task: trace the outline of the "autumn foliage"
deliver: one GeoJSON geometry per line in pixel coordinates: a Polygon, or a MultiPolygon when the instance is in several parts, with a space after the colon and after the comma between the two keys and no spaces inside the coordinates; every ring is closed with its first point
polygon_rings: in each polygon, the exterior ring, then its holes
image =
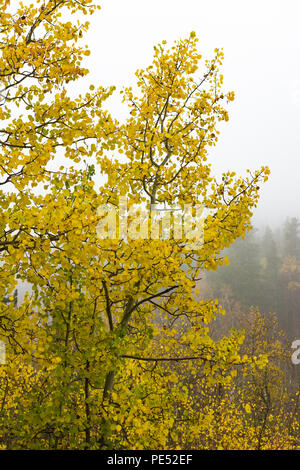
{"type": "Polygon", "coordinates": [[[80,15],[92,14],[98,9],[88,0],[38,0],[32,5],[21,5],[14,12],[9,0],[0,0],[1,69],[0,190],[1,219],[0,228],[0,296],[9,300],[0,304],[0,339],[6,343],[6,363],[0,366],[0,441],[3,449],[110,449],[215,448],[299,448],[297,413],[291,414],[289,425],[282,428],[281,416],[268,411],[266,419],[264,404],[256,404],[263,373],[273,374],[266,347],[254,355],[241,350],[246,334],[241,328],[216,339],[210,332],[210,324],[225,311],[216,299],[199,299],[199,279],[203,271],[215,269],[227,261],[220,252],[251,228],[250,220],[258,199],[259,185],[268,179],[269,170],[266,166],[241,178],[229,171],[217,179],[208,160],[210,148],[218,141],[218,123],[228,120],[227,104],[234,99],[234,93],[221,91],[223,78],[219,70],[223,57],[223,50],[216,49],[211,60],[204,61],[198,51],[198,40],[195,33],[169,47],[163,42],[154,49],[153,64],[136,73],[136,87],[122,90],[123,101],[129,116],[121,124],[105,109],[105,101],[115,89],[86,85],[87,71],[81,63],[89,51],[81,42],[88,27],[80,15]],[[162,203],[170,205],[201,204],[210,211],[204,222],[204,243],[200,250],[188,249],[184,240],[100,238],[96,230],[100,217],[96,210],[102,203],[118,207],[119,197],[126,195],[129,205],[162,203]],[[29,287],[27,296],[16,304],[12,294],[22,281],[29,287]],[[80,91],[76,97],[69,87],[75,80],[80,91]],[[265,426],[259,435],[264,419],[272,420],[275,428],[265,426]],[[102,185],[96,182],[99,175],[106,177],[102,185]]]}

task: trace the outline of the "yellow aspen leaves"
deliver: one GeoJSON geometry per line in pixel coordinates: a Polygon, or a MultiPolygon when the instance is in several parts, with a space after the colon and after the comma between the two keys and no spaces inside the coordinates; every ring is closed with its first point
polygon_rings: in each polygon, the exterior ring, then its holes
{"type": "Polygon", "coordinates": [[[245,408],[246,413],[251,413],[251,408],[249,404],[247,404],[246,403],[245,408]]]}
{"type": "MultiPolygon", "coordinates": [[[[211,60],[204,61],[198,49],[198,39],[195,32],[171,45],[164,41],[154,48],[153,63],[135,73],[136,86],[125,88],[120,99],[129,112],[121,123],[105,110],[105,102],[116,89],[88,83],[88,71],[82,65],[82,59],[91,52],[81,43],[89,24],[74,19],[78,15],[93,15],[99,7],[90,0],[39,0],[29,7],[0,0],[1,45],[0,58],[3,86],[0,116],[3,124],[0,134],[0,251],[1,255],[0,296],[0,340],[6,343],[6,364],[0,364],[0,442],[7,449],[135,449],[193,447],[203,435],[216,438],[211,424],[220,411],[217,402],[207,403],[201,393],[232,386],[238,367],[265,367],[267,359],[258,354],[256,359],[239,356],[243,336],[233,330],[225,338],[215,339],[209,328],[216,317],[224,314],[224,308],[214,299],[200,300],[202,272],[229,263],[220,253],[251,227],[250,219],[258,201],[261,184],[268,179],[269,170],[266,166],[241,178],[232,172],[225,172],[220,183],[210,162],[209,148],[217,143],[220,123],[230,118],[225,105],[234,100],[234,93],[222,91],[222,49],[216,49],[211,60]],[[207,208],[210,214],[203,216],[203,244],[190,246],[190,230],[183,230],[177,239],[160,226],[160,236],[152,239],[150,222],[136,221],[132,207],[136,204],[148,210],[157,205],[166,211],[175,208],[180,216],[188,205],[207,208]],[[99,237],[100,207],[107,207],[116,219],[111,221],[117,230],[113,237],[99,237]],[[17,301],[11,294],[21,283],[29,293],[17,301]],[[80,79],[81,93],[76,96],[69,83],[80,79]],[[120,203],[122,197],[126,199],[126,210],[120,203]],[[144,237],[138,237],[142,225],[144,237]]],[[[241,430],[243,417],[227,403],[230,413],[236,415],[241,430]]],[[[222,426],[230,428],[225,416],[222,426]]],[[[215,447],[228,445],[220,441],[215,447]]]]}

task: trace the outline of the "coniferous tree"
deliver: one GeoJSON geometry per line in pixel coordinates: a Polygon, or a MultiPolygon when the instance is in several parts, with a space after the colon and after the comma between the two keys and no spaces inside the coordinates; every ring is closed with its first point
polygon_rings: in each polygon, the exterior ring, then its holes
{"type": "Polygon", "coordinates": [[[261,307],[264,312],[278,312],[279,306],[279,280],[278,273],[280,266],[280,257],[277,245],[274,238],[272,230],[267,226],[263,235],[261,248],[262,254],[262,291],[263,293],[261,301],[261,307]]]}
{"type": "Polygon", "coordinates": [[[260,248],[255,231],[251,231],[246,235],[244,239],[240,238],[229,248],[226,251],[230,265],[227,267],[222,267],[216,272],[208,275],[209,282],[214,286],[215,295],[217,295],[222,285],[230,285],[234,298],[239,301],[248,306],[259,305],[263,296],[261,282],[262,269],[260,261],[260,248]]]}
{"type": "Polygon", "coordinates": [[[299,258],[300,256],[300,221],[296,217],[292,217],[287,219],[284,227],[284,256],[299,258]]]}

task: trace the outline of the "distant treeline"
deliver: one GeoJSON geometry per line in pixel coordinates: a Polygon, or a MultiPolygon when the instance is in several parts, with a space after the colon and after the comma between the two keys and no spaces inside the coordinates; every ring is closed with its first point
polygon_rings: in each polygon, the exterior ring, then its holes
{"type": "Polygon", "coordinates": [[[262,230],[252,229],[244,239],[239,239],[225,251],[230,261],[230,266],[222,266],[217,271],[208,273],[207,280],[214,296],[219,297],[221,292],[225,289],[230,292],[231,297],[246,307],[255,306],[263,313],[276,312],[280,325],[289,335],[300,337],[300,222],[297,218],[293,217],[287,219],[282,227],[272,231],[268,226],[262,230]]]}

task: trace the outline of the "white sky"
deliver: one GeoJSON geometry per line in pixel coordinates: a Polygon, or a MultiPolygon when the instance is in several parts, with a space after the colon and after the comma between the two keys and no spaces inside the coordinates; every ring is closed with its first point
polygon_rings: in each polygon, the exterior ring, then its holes
{"type": "MultiPolygon", "coordinates": [[[[225,55],[223,70],[225,91],[234,90],[237,98],[230,106],[230,121],[223,126],[218,145],[210,151],[212,163],[218,171],[229,169],[243,173],[246,168],[255,169],[262,165],[269,165],[272,173],[269,182],[265,186],[254,221],[278,225],[287,216],[293,215],[300,218],[300,178],[299,174],[300,136],[300,0],[184,0],[96,0],[101,4],[102,10],[93,17],[87,39],[92,53],[87,64],[91,73],[91,81],[100,85],[114,85],[118,87],[134,84],[135,69],[147,66],[152,60],[153,46],[164,39],[171,42],[181,37],[186,37],[194,29],[200,39],[199,48],[204,58],[210,58],[215,47],[223,47],[225,55]]],[[[122,114],[117,93],[111,109],[118,115],[122,114]]]]}

